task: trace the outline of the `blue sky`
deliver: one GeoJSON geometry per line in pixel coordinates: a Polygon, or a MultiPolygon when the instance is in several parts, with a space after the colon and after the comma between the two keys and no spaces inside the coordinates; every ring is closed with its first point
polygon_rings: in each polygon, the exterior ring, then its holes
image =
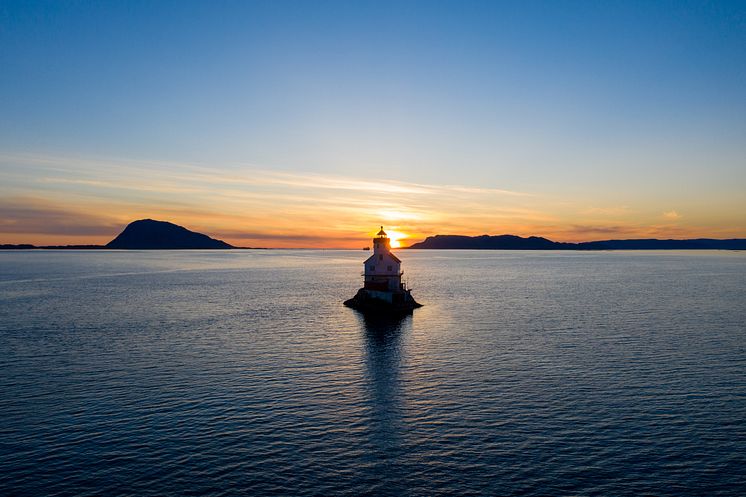
{"type": "MultiPolygon", "coordinates": [[[[0,6],[0,175],[5,206],[56,209],[74,215],[86,202],[103,204],[112,191],[52,187],[38,164],[29,167],[29,157],[54,158],[76,182],[92,182],[92,172],[75,162],[99,161],[95,182],[124,171],[148,184],[136,163],[169,163],[175,181],[192,166],[221,176],[253,176],[256,171],[439,186],[480,187],[531,194],[537,211],[556,217],[550,221],[516,222],[465,209],[461,199],[445,210],[467,220],[460,232],[541,230],[558,238],[598,237],[594,227],[618,228],[620,234],[648,234],[659,225],[673,228],[661,233],[746,235],[746,3],[738,2],[4,2],[0,6]],[[617,212],[611,219],[591,218],[582,212],[617,212]]],[[[460,228],[457,217],[445,220],[442,212],[425,224],[393,219],[401,230],[422,235],[438,232],[438,218],[450,231],[460,228]]],[[[125,221],[127,192],[116,193],[122,205],[104,224],[125,221]]],[[[142,188],[130,187],[131,204],[148,211],[142,188]]],[[[355,224],[351,219],[343,228],[328,227],[341,240],[352,236],[355,224]]],[[[289,214],[284,237],[303,226],[289,214]]],[[[184,211],[205,211],[216,202],[184,205],[184,211]]],[[[524,208],[500,199],[486,199],[489,205],[524,208]]],[[[425,213],[427,205],[401,205],[401,212],[416,208],[425,213]]],[[[402,199],[385,200],[392,210],[402,199]]],[[[68,235],[77,236],[72,221],[68,235]]]]}

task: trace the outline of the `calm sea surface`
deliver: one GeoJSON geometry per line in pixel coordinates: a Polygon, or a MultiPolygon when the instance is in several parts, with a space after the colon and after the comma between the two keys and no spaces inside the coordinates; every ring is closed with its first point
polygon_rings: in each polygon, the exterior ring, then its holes
{"type": "Polygon", "coordinates": [[[0,495],[351,495],[582,495],[746,495],[746,252],[556,252],[400,251],[405,273],[423,307],[401,321],[372,321],[341,305],[361,284],[363,251],[165,251],[149,252],[85,251],[0,252],[0,495]]]}

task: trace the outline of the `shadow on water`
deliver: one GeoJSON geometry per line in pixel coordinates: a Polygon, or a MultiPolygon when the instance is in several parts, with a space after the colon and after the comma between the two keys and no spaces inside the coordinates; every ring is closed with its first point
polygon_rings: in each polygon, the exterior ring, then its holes
{"type": "Polygon", "coordinates": [[[407,492],[403,485],[406,478],[401,462],[404,453],[403,394],[401,375],[405,357],[402,342],[411,326],[411,315],[395,318],[377,318],[361,315],[359,317],[364,335],[365,368],[367,399],[370,416],[369,422],[371,451],[370,456],[371,481],[375,482],[375,494],[380,495],[402,495],[407,492]]]}

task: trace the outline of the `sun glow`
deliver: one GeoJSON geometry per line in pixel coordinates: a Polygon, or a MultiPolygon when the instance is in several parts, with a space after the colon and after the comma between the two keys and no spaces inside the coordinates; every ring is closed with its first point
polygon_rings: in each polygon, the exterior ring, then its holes
{"type": "Polygon", "coordinates": [[[402,232],[386,230],[387,235],[390,239],[390,244],[391,248],[401,248],[401,241],[408,238],[408,235],[402,232]]]}

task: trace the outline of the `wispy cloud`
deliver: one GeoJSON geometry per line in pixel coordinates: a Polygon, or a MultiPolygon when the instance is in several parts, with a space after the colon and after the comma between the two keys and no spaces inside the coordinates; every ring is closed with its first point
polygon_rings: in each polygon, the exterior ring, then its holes
{"type": "Polygon", "coordinates": [[[13,154],[0,154],[0,167],[24,165],[27,173],[32,171],[36,174],[24,174],[25,178],[34,177],[39,183],[64,184],[144,191],[158,191],[168,193],[191,193],[208,190],[215,186],[232,187],[238,191],[243,187],[276,187],[295,190],[330,190],[376,194],[423,196],[450,194],[470,194],[502,196],[531,196],[527,193],[497,188],[477,187],[465,185],[439,185],[415,183],[382,179],[373,180],[336,175],[275,171],[249,164],[224,166],[209,166],[185,163],[115,159],[100,159],[13,154]]]}
{"type": "MultiPolygon", "coordinates": [[[[384,193],[418,195],[430,195],[435,193],[433,186],[383,180],[379,181],[373,181],[335,176],[289,173],[281,173],[263,170],[254,170],[246,173],[242,178],[231,178],[232,181],[254,186],[260,186],[265,185],[290,187],[302,189],[320,189],[354,191],[373,193],[384,193]]],[[[218,181],[228,181],[228,178],[222,178],[218,181]]]]}
{"type": "Polygon", "coordinates": [[[478,194],[498,195],[517,196],[533,196],[535,195],[530,193],[494,188],[487,188],[452,185],[446,185],[438,187],[432,187],[442,191],[448,191],[461,193],[478,194]]]}
{"type": "Polygon", "coordinates": [[[10,198],[0,200],[0,233],[31,234],[49,234],[73,236],[89,235],[104,236],[109,236],[117,230],[119,223],[105,216],[100,216],[72,210],[37,199],[29,198],[10,198]]]}
{"type": "Polygon", "coordinates": [[[677,220],[681,218],[682,217],[678,212],[674,210],[670,210],[663,213],[662,215],[665,219],[670,220],[677,220]]]}
{"type": "Polygon", "coordinates": [[[604,207],[591,207],[581,210],[580,213],[584,215],[597,216],[601,216],[616,217],[628,215],[630,212],[630,208],[627,206],[608,206],[604,207]]]}

